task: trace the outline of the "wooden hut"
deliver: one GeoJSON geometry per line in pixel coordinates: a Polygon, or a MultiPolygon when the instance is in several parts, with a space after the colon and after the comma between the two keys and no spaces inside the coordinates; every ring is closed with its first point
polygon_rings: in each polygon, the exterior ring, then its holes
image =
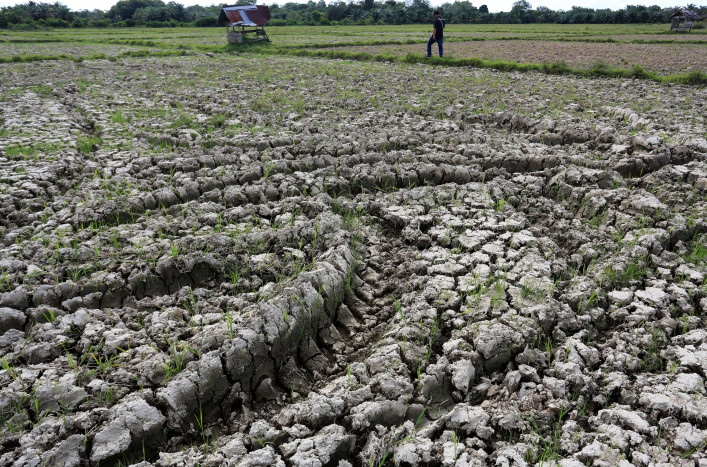
{"type": "Polygon", "coordinates": [[[242,43],[245,34],[253,34],[256,40],[269,40],[264,28],[265,24],[269,22],[270,18],[270,14],[269,7],[265,5],[238,5],[223,7],[219,16],[217,25],[226,25],[228,42],[242,43]]]}
{"type": "Polygon", "coordinates": [[[702,19],[698,14],[693,11],[686,9],[681,9],[676,12],[670,17],[671,23],[671,31],[691,31],[694,22],[698,21],[702,19]]]}

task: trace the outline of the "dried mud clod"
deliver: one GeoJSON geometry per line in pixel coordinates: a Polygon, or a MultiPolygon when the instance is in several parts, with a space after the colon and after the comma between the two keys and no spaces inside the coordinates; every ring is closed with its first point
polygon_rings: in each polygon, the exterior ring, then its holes
{"type": "Polygon", "coordinates": [[[454,69],[435,70],[435,81],[423,79],[427,67],[296,59],[192,56],[109,62],[19,64],[6,67],[0,96],[0,465],[240,465],[249,466],[446,465],[701,465],[706,461],[707,293],[707,189],[706,92],[702,89],[640,82],[454,69]]]}

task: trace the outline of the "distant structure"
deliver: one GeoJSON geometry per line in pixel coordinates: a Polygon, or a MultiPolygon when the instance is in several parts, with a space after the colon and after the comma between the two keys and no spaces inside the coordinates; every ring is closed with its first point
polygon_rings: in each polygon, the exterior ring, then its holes
{"type": "Polygon", "coordinates": [[[269,7],[265,5],[239,5],[237,6],[229,6],[223,7],[220,13],[217,25],[226,25],[228,43],[242,43],[244,35],[249,34],[254,34],[256,40],[263,40],[270,41],[263,26],[270,21],[270,14],[269,7]]]}
{"type": "Polygon", "coordinates": [[[671,31],[685,31],[690,32],[693,26],[693,22],[699,21],[703,18],[693,11],[686,9],[681,9],[676,12],[670,17],[671,23],[671,31]]]}

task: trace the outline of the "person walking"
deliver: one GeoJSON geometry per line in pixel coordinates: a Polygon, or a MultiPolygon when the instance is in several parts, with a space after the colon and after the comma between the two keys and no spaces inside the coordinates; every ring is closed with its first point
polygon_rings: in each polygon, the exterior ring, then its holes
{"type": "Polygon", "coordinates": [[[427,58],[431,57],[431,48],[433,43],[437,42],[440,57],[443,57],[443,30],[445,25],[443,20],[440,16],[439,11],[434,11],[433,31],[432,35],[428,41],[427,46],[427,58]]]}

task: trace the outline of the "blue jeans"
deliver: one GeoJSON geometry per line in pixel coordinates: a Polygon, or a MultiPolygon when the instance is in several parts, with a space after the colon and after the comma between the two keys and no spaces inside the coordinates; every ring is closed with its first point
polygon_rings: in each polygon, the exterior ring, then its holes
{"type": "Polygon", "coordinates": [[[439,51],[439,56],[443,58],[443,38],[439,38],[435,39],[431,36],[427,44],[427,56],[431,56],[431,47],[434,42],[437,42],[439,51]]]}

